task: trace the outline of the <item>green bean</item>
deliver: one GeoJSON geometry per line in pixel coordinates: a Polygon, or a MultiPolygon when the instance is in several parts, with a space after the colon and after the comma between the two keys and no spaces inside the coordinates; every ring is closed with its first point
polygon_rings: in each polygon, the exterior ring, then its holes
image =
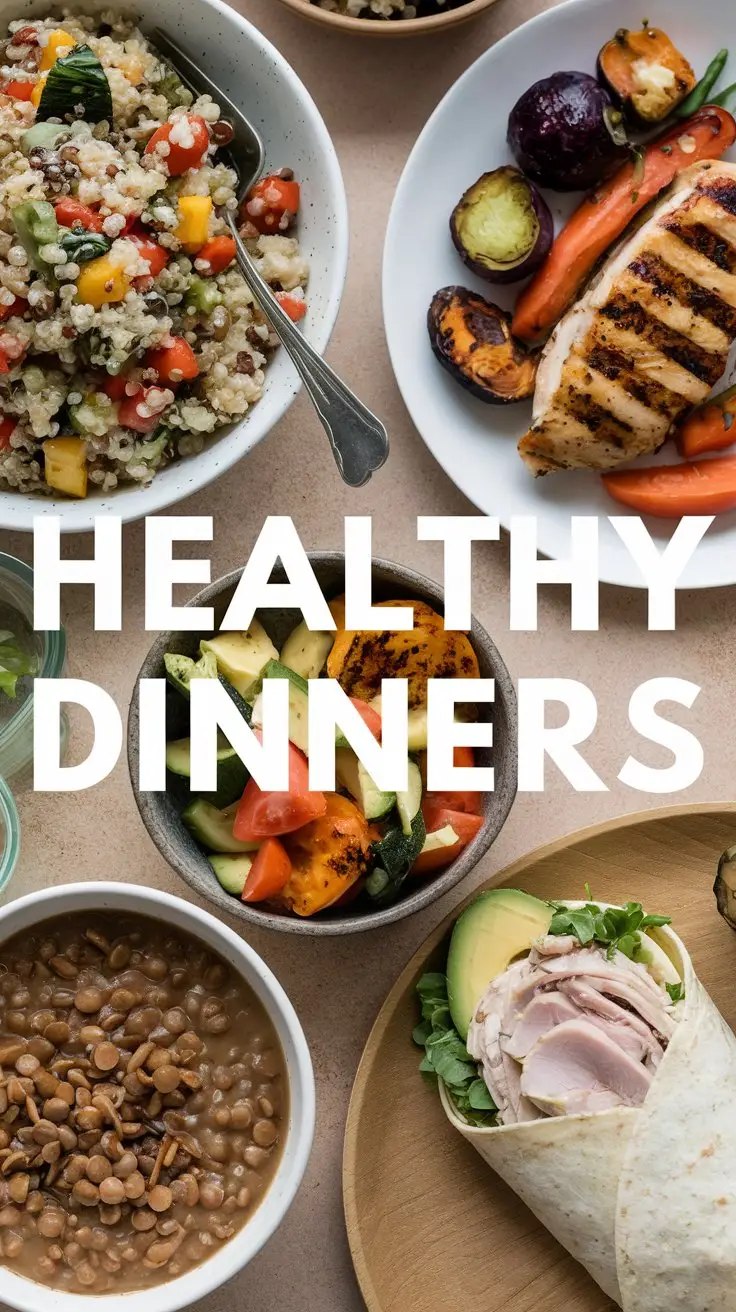
{"type": "Polygon", "coordinates": [[[713,98],[712,103],[726,109],[736,109],[736,82],[721,91],[717,97],[713,98]]]}
{"type": "Polygon", "coordinates": [[[686,98],[675,110],[675,118],[685,118],[696,112],[707,102],[711,91],[716,84],[726,64],[729,52],[725,48],[720,50],[708,66],[704,75],[686,98]]]}

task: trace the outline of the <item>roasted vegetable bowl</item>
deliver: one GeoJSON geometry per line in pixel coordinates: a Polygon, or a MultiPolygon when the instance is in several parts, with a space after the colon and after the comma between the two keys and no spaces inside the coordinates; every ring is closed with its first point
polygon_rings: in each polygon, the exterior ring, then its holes
{"type": "MultiPolygon", "coordinates": [[[[374,601],[379,605],[413,604],[414,631],[357,635],[346,632],[341,611],[345,567],[341,553],[312,554],[311,564],[338,627],[332,632],[310,633],[297,610],[259,611],[246,634],[217,631],[240,577],[240,571],[213,584],[190,603],[214,607],[215,632],[161,634],[140,670],[140,678],[167,677],[167,792],[155,793],[140,790],[138,702],[134,694],[129,723],[129,760],[133,789],[142,818],[162,854],[188,883],[228,914],[285,931],[318,934],[356,932],[396,920],[432,902],[467,873],[491,845],[505,821],[516,791],[516,711],[514,690],[499,652],[476,620],[468,635],[443,630],[441,588],[422,577],[389,562],[373,562],[374,601]],[[325,675],[337,679],[375,736],[381,733],[380,680],[392,674],[409,679],[409,773],[406,793],[381,793],[348,745],[336,742],[336,792],[309,792],[306,752],[306,679],[325,675]],[[216,793],[196,796],[190,789],[188,681],[198,677],[218,677],[249,724],[257,729],[261,714],[259,691],[268,678],[289,679],[290,788],[286,794],[259,789],[225,738],[219,748],[216,793]],[[495,792],[430,793],[424,772],[427,677],[495,678],[493,721],[495,792]]],[[[491,764],[490,751],[465,749],[456,764],[491,764]]]]}

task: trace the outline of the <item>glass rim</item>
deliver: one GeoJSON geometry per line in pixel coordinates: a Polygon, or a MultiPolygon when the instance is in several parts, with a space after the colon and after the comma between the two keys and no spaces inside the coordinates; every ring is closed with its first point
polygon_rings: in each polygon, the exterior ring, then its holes
{"type": "MultiPolygon", "coordinates": [[[[42,666],[35,677],[50,678],[58,678],[62,674],[66,657],[66,636],[64,628],[57,630],[47,630],[41,631],[43,642],[42,666]]],[[[33,691],[0,730],[0,742],[8,740],[31,725],[33,716],[34,698],[33,691]]],[[[34,584],[34,572],[32,567],[25,562],[9,554],[0,551],[0,574],[3,570],[14,575],[20,580],[33,592],[34,584]]]]}
{"type": "Polygon", "coordinates": [[[3,845],[0,849],[0,895],[4,892],[15,870],[20,852],[20,821],[13,794],[4,779],[0,776],[0,825],[4,831],[3,845]]]}

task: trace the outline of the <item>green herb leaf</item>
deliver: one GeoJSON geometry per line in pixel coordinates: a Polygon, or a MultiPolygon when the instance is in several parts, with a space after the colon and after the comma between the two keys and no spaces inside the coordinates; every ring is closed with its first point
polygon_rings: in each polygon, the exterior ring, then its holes
{"type": "Polygon", "coordinates": [[[5,630],[0,633],[0,691],[12,699],[17,697],[17,681],[24,676],[34,676],[38,670],[38,661],[35,655],[30,655],[26,653],[17,645],[14,634],[10,631],[5,630]]]}
{"type": "Polygon", "coordinates": [[[480,1127],[496,1124],[498,1110],[484,1082],[478,1075],[477,1067],[452,1022],[448,1004],[446,977],[438,972],[429,972],[421,977],[415,987],[420,998],[423,1021],[413,1029],[413,1041],[426,1050],[419,1068],[424,1078],[434,1086],[437,1078],[442,1080],[456,1108],[469,1124],[480,1127]]]}
{"type": "Polygon", "coordinates": [[[86,231],[77,233],[69,230],[61,236],[60,244],[67,253],[69,260],[78,263],[83,263],[105,254],[110,248],[111,244],[110,240],[105,234],[86,231]]]}
{"type": "MultiPolygon", "coordinates": [[[[644,913],[641,902],[628,902],[624,908],[611,907],[604,910],[590,901],[581,909],[570,909],[559,903],[552,903],[555,912],[548,932],[553,935],[574,935],[583,946],[595,941],[606,946],[608,960],[612,959],[617,950],[633,960],[647,960],[642,948],[640,931],[670,923],[669,917],[644,913]]],[[[586,884],[586,895],[590,896],[590,888],[586,884]]]]}
{"type": "Polygon", "coordinates": [[[685,995],[685,990],[684,985],[681,981],[676,984],[667,983],[666,988],[671,1000],[675,1003],[684,999],[685,995]]]}
{"type": "Polygon", "coordinates": [[[101,63],[88,45],[77,45],[67,55],[57,60],[48,73],[37,111],[37,121],[58,118],[82,119],[87,122],[95,124],[104,120],[112,122],[112,97],[109,83],[101,63]]]}

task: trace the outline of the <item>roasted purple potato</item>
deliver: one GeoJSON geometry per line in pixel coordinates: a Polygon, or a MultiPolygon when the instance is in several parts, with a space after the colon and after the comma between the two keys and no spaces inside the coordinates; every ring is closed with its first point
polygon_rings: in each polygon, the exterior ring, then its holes
{"type": "Polygon", "coordinates": [[[553,220],[547,204],[534,184],[528,181],[519,170],[511,166],[504,166],[482,175],[464,194],[453,211],[450,221],[452,239],[464,262],[480,277],[498,285],[520,280],[536,270],[548,254],[553,238],[553,220]]]}
{"type": "Polygon", "coordinates": [[[510,114],[508,128],[508,143],[519,166],[526,175],[541,185],[560,192],[594,187],[625,154],[625,147],[615,142],[608,123],[613,107],[610,95],[591,75],[578,72],[559,72],[537,82],[520,97],[510,114]]]}
{"type": "Polygon", "coordinates": [[[511,315],[470,290],[457,286],[440,289],[433,298],[428,313],[427,325],[433,351],[438,360],[457,382],[481,400],[493,404],[504,404],[527,399],[533,396],[539,353],[530,353],[513,338],[511,332],[511,315]]]}

